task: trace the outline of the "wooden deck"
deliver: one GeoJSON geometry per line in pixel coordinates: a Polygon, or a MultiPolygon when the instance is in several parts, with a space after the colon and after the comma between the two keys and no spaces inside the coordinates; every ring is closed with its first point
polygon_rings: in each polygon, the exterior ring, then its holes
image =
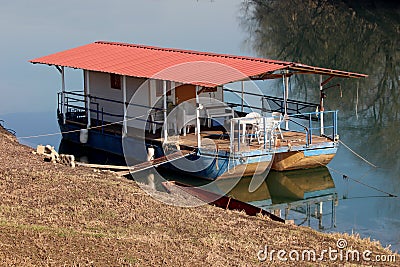
{"type": "MultiPolygon", "coordinates": [[[[221,131],[211,130],[206,130],[201,132],[202,142],[202,147],[208,148],[208,145],[212,150],[212,147],[218,147],[218,150],[230,151],[230,142],[229,135],[221,131]]],[[[276,145],[277,147],[298,146],[306,146],[306,134],[304,133],[287,131],[282,131],[283,139],[279,137],[276,145]]],[[[193,133],[189,133],[185,136],[181,135],[177,136],[168,136],[169,140],[175,140],[181,146],[192,148],[197,147],[197,136],[193,133]]],[[[264,144],[262,143],[259,144],[256,138],[253,138],[252,143],[248,138],[244,143],[240,143],[240,151],[249,151],[261,149],[263,148],[264,144]]],[[[312,138],[312,144],[316,144],[320,143],[331,142],[331,140],[327,138],[313,135],[312,138]]],[[[146,135],[146,139],[151,139],[157,141],[162,142],[162,138],[158,136],[146,135]]],[[[236,150],[238,143],[236,139],[234,143],[236,150]]]]}
{"type": "MultiPolygon", "coordinates": [[[[207,129],[201,130],[202,146],[204,148],[210,147],[211,150],[217,146],[219,150],[230,151],[230,139],[228,134],[220,130],[207,129]]],[[[306,134],[301,132],[287,131],[282,130],[283,138],[282,140],[279,135],[277,140],[276,147],[305,146],[306,144],[306,134]]],[[[185,136],[181,135],[171,135],[168,137],[170,141],[175,141],[183,148],[188,148],[192,149],[197,147],[197,137],[192,130],[192,131],[185,136]]],[[[240,143],[240,151],[248,151],[263,149],[263,143],[259,144],[257,138],[253,138],[251,143],[248,137],[244,143],[240,143]]],[[[113,124],[104,126],[103,130],[106,132],[118,135],[122,135],[122,125],[118,124],[113,124]]],[[[159,129],[155,134],[147,131],[145,133],[145,139],[148,141],[153,141],[162,143],[161,133],[159,129]]],[[[312,144],[319,144],[333,141],[328,138],[314,135],[312,137],[312,144]]],[[[143,134],[138,134],[134,128],[128,128],[128,136],[143,136],[143,134]]],[[[236,138],[234,143],[236,152],[238,143],[236,138]]],[[[96,130],[102,130],[99,126],[96,130]]],[[[235,136],[238,136],[235,131],[235,136]]]]}
{"type": "MultiPolygon", "coordinates": [[[[305,133],[290,131],[282,131],[283,137],[281,139],[279,134],[275,143],[271,148],[267,140],[266,149],[275,152],[273,162],[271,168],[278,171],[312,168],[325,165],[329,163],[335,155],[337,147],[331,139],[324,137],[312,135],[312,144],[306,149],[307,142],[305,133]]],[[[222,156],[226,152],[231,152],[230,143],[230,136],[221,130],[202,128],[201,136],[202,138],[201,148],[209,151],[222,152],[222,156]]],[[[185,136],[181,135],[171,135],[167,137],[172,150],[183,150],[194,151],[197,147],[197,137],[192,131],[185,136]]],[[[237,139],[234,140],[233,153],[256,154],[263,153],[264,147],[264,143],[258,143],[257,138],[253,138],[252,143],[248,138],[239,144],[237,139]]],[[[144,142],[162,147],[163,139],[159,130],[154,133],[133,128],[128,128],[128,137],[139,138],[143,138],[144,142]]],[[[97,131],[103,131],[108,134],[121,136],[122,125],[112,124],[104,127],[94,128],[97,131]]],[[[245,173],[248,167],[252,171],[252,164],[247,164],[245,173]]],[[[237,131],[233,134],[237,138],[237,131]]]]}

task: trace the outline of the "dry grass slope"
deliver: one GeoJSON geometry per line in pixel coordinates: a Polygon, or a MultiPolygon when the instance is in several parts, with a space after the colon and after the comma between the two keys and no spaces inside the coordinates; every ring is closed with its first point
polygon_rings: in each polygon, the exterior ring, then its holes
{"type": "MultiPolygon", "coordinates": [[[[62,165],[44,162],[40,156],[31,154],[31,149],[20,144],[4,130],[0,129],[0,261],[2,266],[141,266],[148,265],[185,266],[249,266],[260,265],[255,254],[266,244],[276,250],[307,249],[312,248],[319,251],[328,247],[336,247],[336,239],[344,237],[352,248],[361,250],[368,249],[376,253],[387,254],[392,252],[383,248],[377,243],[351,236],[336,234],[322,234],[307,228],[281,224],[258,217],[250,217],[240,212],[230,212],[209,205],[194,209],[182,208],[166,205],[154,200],[139,188],[135,182],[117,176],[108,172],[97,172],[81,167],[73,169],[62,165]]],[[[310,262],[287,262],[289,266],[311,266],[310,262]]],[[[272,265],[283,265],[278,261],[274,261],[272,265]]],[[[330,265],[329,261],[320,264],[330,265]]],[[[265,261],[263,265],[271,265],[265,261]]],[[[367,266],[369,262],[361,262],[367,266]]]]}

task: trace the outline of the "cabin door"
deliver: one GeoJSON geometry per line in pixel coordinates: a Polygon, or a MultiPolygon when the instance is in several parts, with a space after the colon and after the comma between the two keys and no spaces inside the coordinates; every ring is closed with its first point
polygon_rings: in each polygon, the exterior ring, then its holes
{"type": "Polygon", "coordinates": [[[197,86],[193,85],[183,84],[185,85],[181,85],[175,88],[175,104],[177,105],[185,101],[192,99],[194,100],[196,97],[196,87],[197,86]]]}

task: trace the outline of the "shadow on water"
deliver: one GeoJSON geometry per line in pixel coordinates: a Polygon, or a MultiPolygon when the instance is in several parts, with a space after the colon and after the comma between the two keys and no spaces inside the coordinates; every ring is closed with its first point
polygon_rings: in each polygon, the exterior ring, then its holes
{"type": "Polygon", "coordinates": [[[95,149],[74,143],[68,140],[62,139],[59,146],[58,152],[61,154],[69,154],[74,155],[76,160],[82,162],[86,163],[101,164],[108,165],[127,166],[124,158],[120,156],[95,149]]]}

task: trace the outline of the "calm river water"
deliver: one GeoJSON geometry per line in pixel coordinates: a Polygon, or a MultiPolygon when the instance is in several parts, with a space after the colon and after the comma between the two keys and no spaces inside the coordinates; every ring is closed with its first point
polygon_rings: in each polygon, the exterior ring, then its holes
{"type": "MultiPolygon", "coordinates": [[[[8,37],[10,44],[1,44],[3,56],[11,65],[0,74],[3,82],[0,103],[0,119],[4,120],[7,127],[14,129],[19,137],[58,132],[56,117],[56,94],[59,83],[57,71],[44,67],[31,67],[27,61],[35,57],[101,39],[117,40],[183,48],[257,56],[292,61],[298,61],[306,64],[366,73],[370,77],[357,81],[338,80],[341,86],[327,90],[326,102],[329,109],[339,109],[339,132],[341,140],[360,155],[356,155],[341,144],[336,156],[327,168],[282,174],[271,172],[263,186],[253,194],[248,194],[245,179],[231,194],[240,199],[285,214],[285,210],[289,210],[287,217],[302,225],[309,225],[322,231],[334,231],[355,233],[378,240],[385,246],[390,245],[396,250],[400,250],[400,198],[388,195],[400,196],[400,125],[399,70],[400,66],[399,37],[400,22],[398,6],[386,6],[377,1],[365,6],[349,6],[337,0],[337,4],[295,1],[246,1],[246,5],[238,1],[185,1],[184,5],[176,1],[157,5],[150,1],[125,1],[133,8],[140,6],[149,14],[162,14],[163,20],[151,20],[144,16],[124,18],[122,30],[117,21],[109,20],[104,23],[98,13],[107,13],[127,15],[126,10],[115,6],[99,5],[96,12],[89,12],[86,17],[71,6],[59,4],[38,4],[35,8],[41,12],[42,17],[30,17],[35,13],[16,3],[7,4],[1,12],[15,25],[14,32],[0,25],[3,36],[8,37]],[[282,180],[290,180],[300,188],[300,193],[289,193],[282,189],[282,180]],[[318,220],[319,202],[323,202],[322,220],[318,220]],[[62,10],[59,17],[51,15],[54,10],[62,10]],[[183,14],[185,18],[185,24],[177,18],[183,14]],[[82,17],[78,24],[70,18],[82,17]],[[12,12],[18,13],[14,19],[9,16],[12,12]],[[370,166],[361,156],[367,160],[376,166],[370,166]],[[202,19],[206,13],[210,19],[202,19]],[[24,24],[30,18],[30,26],[24,24]]],[[[292,80],[291,97],[318,103],[317,81],[304,78],[292,80]]],[[[61,139],[58,134],[39,138],[19,139],[22,143],[33,146],[40,143],[59,147],[61,139]]],[[[72,73],[70,85],[79,86],[80,74],[72,73]]],[[[104,156],[100,161],[110,162],[116,160],[104,156]]]]}

